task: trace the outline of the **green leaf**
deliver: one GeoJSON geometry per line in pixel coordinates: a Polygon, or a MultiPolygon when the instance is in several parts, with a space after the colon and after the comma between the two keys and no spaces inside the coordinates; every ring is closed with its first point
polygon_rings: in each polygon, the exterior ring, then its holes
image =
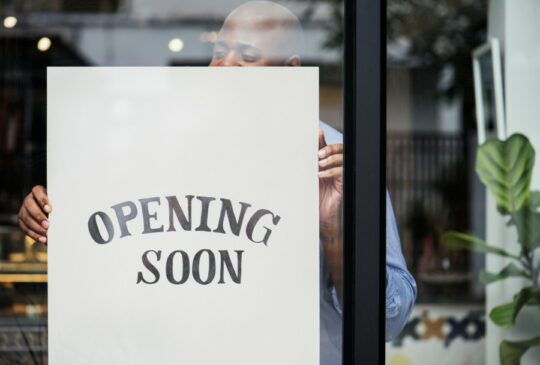
{"type": "Polygon", "coordinates": [[[529,204],[530,208],[534,211],[537,211],[540,207],[540,191],[531,191],[530,194],[530,199],[529,204]]]}
{"type": "Polygon", "coordinates": [[[513,215],[512,220],[513,224],[515,224],[518,234],[518,241],[528,252],[532,251],[540,246],[540,212],[534,211],[530,205],[526,205],[513,215]]]}
{"type": "Polygon", "coordinates": [[[530,295],[525,304],[526,305],[538,305],[540,302],[540,289],[538,288],[533,288],[535,289],[531,290],[530,295]]]}
{"type": "Polygon", "coordinates": [[[511,341],[503,340],[500,345],[500,359],[501,365],[520,365],[520,360],[523,355],[529,348],[540,345],[540,336],[528,340],[520,341],[511,341]]]}
{"type": "Polygon", "coordinates": [[[465,249],[478,252],[485,253],[490,253],[502,256],[515,258],[519,260],[519,257],[511,254],[502,249],[489,245],[484,241],[474,236],[467,234],[451,231],[443,234],[441,238],[444,245],[449,248],[456,249],[465,249]]]}
{"type": "Polygon", "coordinates": [[[540,295],[536,296],[534,296],[530,298],[526,304],[526,305],[535,306],[540,305],[540,295]]]}
{"type": "Polygon", "coordinates": [[[523,288],[514,300],[515,304],[513,313],[512,322],[514,324],[517,317],[517,316],[521,310],[530,299],[534,296],[535,290],[534,288],[523,288]]]}
{"type": "Polygon", "coordinates": [[[512,302],[497,306],[493,308],[489,315],[492,321],[497,325],[501,327],[507,327],[515,323],[516,318],[523,307],[533,298],[539,298],[540,294],[538,290],[531,287],[524,288],[517,294],[512,302]]]}
{"type": "Polygon", "coordinates": [[[505,304],[494,307],[490,313],[489,316],[496,325],[500,327],[509,327],[512,323],[512,317],[515,304],[514,302],[510,302],[505,304]]]}
{"type": "Polygon", "coordinates": [[[535,157],[535,151],[527,138],[520,134],[514,134],[505,141],[495,140],[488,140],[478,148],[476,164],[476,171],[480,179],[495,196],[499,210],[503,214],[515,213],[528,202],[530,195],[530,186],[535,157]]]}
{"type": "Polygon", "coordinates": [[[498,273],[493,273],[487,272],[483,270],[480,274],[480,279],[484,284],[488,284],[499,280],[503,280],[512,277],[523,277],[528,278],[527,272],[521,269],[511,262],[498,273]]]}

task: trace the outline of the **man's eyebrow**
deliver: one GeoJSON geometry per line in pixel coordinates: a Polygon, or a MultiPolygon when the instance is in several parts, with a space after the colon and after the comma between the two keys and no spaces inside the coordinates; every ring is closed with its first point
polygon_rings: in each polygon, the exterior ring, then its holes
{"type": "Polygon", "coordinates": [[[228,48],[228,46],[226,42],[222,41],[216,41],[215,44],[215,46],[219,46],[224,48],[228,48]]]}

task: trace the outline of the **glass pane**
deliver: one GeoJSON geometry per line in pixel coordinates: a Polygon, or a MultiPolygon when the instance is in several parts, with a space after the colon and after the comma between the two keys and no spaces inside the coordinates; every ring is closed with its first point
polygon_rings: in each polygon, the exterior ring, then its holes
{"type": "MultiPolygon", "coordinates": [[[[530,92],[540,86],[537,47],[538,28],[535,24],[540,5],[539,1],[454,1],[390,0],[387,6],[387,183],[393,202],[406,261],[419,286],[417,302],[403,331],[386,345],[387,364],[430,364],[436,363],[467,364],[503,364],[498,356],[520,358],[513,345],[500,347],[502,339],[526,339],[539,334],[527,323],[538,321],[538,311],[520,311],[515,323],[490,319],[492,310],[501,304],[512,303],[515,294],[538,281],[534,249],[526,245],[538,241],[528,234],[536,223],[528,211],[535,206],[532,190],[537,188],[537,170],[533,170],[531,151],[523,137],[516,137],[504,145],[496,139],[505,141],[517,132],[524,133],[534,148],[539,144],[536,119],[538,104],[530,92]],[[478,241],[465,233],[486,241],[489,245],[516,255],[518,259],[502,258],[472,243],[478,241]],[[519,179],[525,184],[520,194],[509,194],[519,179]],[[512,170],[513,177],[502,177],[500,168],[512,170]],[[509,161],[496,166],[487,154],[501,161],[509,161]],[[521,149],[512,154],[508,147],[511,143],[521,149]],[[493,175],[487,173],[488,169],[495,169],[493,175]]],[[[525,353],[520,363],[537,364],[540,358],[539,351],[531,349],[525,353]]]]}
{"type": "MultiPolygon", "coordinates": [[[[56,203],[46,200],[47,170],[47,66],[229,66],[314,66],[319,68],[319,140],[319,149],[326,152],[318,156],[320,176],[319,242],[313,242],[320,250],[319,305],[320,347],[320,364],[341,364],[342,266],[342,149],[343,113],[342,78],[343,58],[343,1],[319,1],[247,2],[235,0],[195,1],[178,1],[114,0],[84,1],[65,0],[45,1],[8,0],[1,3],[0,58],[1,77],[0,102],[0,284],[2,292],[0,306],[0,333],[6,341],[0,341],[0,362],[44,364],[48,361],[47,334],[47,246],[43,244],[47,239],[48,221],[42,218],[56,203]]],[[[130,106],[120,105],[120,113],[130,106]]]]}

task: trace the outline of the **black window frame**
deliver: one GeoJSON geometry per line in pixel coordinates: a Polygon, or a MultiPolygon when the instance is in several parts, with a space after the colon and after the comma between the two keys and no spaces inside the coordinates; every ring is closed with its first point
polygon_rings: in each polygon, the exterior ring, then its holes
{"type": "Polygon", "coordinates": [[[386,276],[386,175],[385,171],[386,151],[385,69],[386,61],[385,33],[386,15],[386,1],[372,0],[345,0],[344,44],[345,48],[344,89],[344,242],[343,364],[383,364],[385,359],[385,298],[386,276]]]}

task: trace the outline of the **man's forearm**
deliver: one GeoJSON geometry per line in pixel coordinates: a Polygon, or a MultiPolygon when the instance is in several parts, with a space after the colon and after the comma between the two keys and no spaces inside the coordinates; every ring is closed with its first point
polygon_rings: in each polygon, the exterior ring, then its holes
{"type": "Polygon", "coordinates": [[[340,303],[342,303],[342,274],[343,243],[342,234],[342,227],[341,222],[339,222],[329,229],[325,229],[321,231],[321,240],[323,247],[324,253],[336,291],[340,303]]]}

